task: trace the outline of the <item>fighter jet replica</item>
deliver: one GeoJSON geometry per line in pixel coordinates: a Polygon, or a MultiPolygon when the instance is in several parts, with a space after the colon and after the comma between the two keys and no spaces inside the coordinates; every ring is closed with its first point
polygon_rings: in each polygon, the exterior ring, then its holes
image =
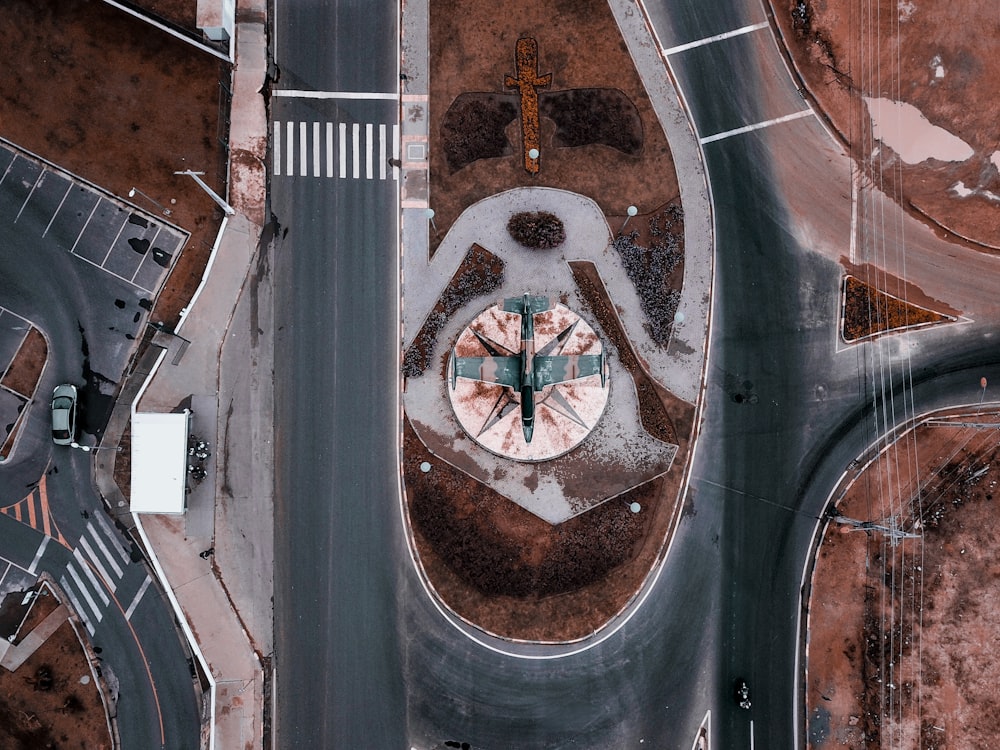
{"type": "Polygon", "coordinates": [[[533,433],[536,395],[548,386],[600,374],[602,389],[606,384],[607,371],[603,347],[600,354],[583,354],[565,355],[554,353],[560,351],[575,327],[575,323],[563,330],[540,350],[536,352],[534,338],[534,315],[549,310],[549,298],[525,294],[520,298],[503,299],[502,310],[521,315],[520,353],[507,352],[504,348],[473,330],[474,334],[490,356],[459,357],[453,347],[450,364],[452,390],[456,387],[457,377],[501,385],[520,393],[521,424],[526,444],[531,442],[533,433]]]}

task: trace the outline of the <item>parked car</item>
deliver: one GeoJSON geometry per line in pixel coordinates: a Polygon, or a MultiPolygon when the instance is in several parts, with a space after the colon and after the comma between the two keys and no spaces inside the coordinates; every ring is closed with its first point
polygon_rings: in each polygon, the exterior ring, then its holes
{"type": "Polygon", "coordinates": [[[77,401],[78,396],[76,387],[71,384],[61,384],[54,389],[51,404],[52,426],[52,438],[54,443],[58,445],[70,445],[75,441],[76,429],[77,401]]]}
{"type": "Polygon", "coordinates": [[[747,682],[741,678],[736,681],[735,688],[735,698],[740,708],[746,710],[750,709],[752,704],[751,703],[749,689],[747,682]]]}

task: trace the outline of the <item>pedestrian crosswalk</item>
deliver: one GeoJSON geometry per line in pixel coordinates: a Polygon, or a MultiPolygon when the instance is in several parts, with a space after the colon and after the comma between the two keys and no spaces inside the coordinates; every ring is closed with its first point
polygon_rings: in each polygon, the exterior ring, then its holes
{"type": "Polygon", "coordinates": [[[272,139],[273,175],[278,176],[294,176],[322,178],[380,180],[399,180],[399,124],[289,121],[274,121],[272,139]]]}
{"type": "MultiPolygon", "coordinates": [[[[92,637],[97,625],[101,622],[124,576],[130,561],[129,553],[118,540],[110,524],[99,511],[94,511],[66,567],[66,571],[59,579],[60,585],[92,637]]],[[[126,617],[130,617],[149,584],[148,574],[129,604],[126,617]]]]}

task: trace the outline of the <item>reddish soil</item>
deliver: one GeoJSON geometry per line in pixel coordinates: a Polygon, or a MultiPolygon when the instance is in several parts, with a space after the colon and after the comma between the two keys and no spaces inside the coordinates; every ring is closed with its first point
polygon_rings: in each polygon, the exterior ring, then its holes
{"type": "Polygon", "coordinates": [[[1000,19],[993,0],[968,0],[957,16],[955,4],[941,0],[887,2],[875,5],[857,0],[772,0],[774,15],[794,63],[825,116],[862,167],[868,179],[912,213],[958,237],[995,249],[1000,248],[1000,223],[995,220],[1000,203],[1000,171],[994,107],[990,106],[1000,74],[1000,56],[995,54],[995,41],[1000,35],[1000,19]],[[897,154],[883,144],[877,156],[872,155],[879,142],[874,141],[864,97],[883,97],[913,105],[932,123],[963,139],[974,151],[972,158],[954,163],[932,159],[911,165],[903,163],[897,154]],[[960,181],[975,194],[960,198],[951,188],[960,181]]]}
{"type": "MultiPolygon", "coordinates": [[[[1000,677],[1000,657],[994,645],[1000,640],[1000,626],[994,614],[1000,609],[996,580],[1000,571],[994,555],[998,539],[995,502],[1000,501],[1000,450],[997,446],[996,427],[923,426],[903,437],[854,480],[835,509],[843,518],[872,522],[883,529],[865,531],[850,523],[830,523],[820,547],[810,597],[807,698],[810,747],[872,749],[889,746],[933,749],[992,746],[1000,733],[996,685],[1000,677]],[[891,542],[892,517],[898,530],[920,536],[891,542]]],[[[1000,414],[965,419],[995,424],[1000,414]]]]}
{"type": "MultiPolygon", "coordinates": [[[[203,179],[220,194],[225,194],[228,101],[222,96],[230,81],[230,65],[102,2],[75,0],[11,0],[4,5],[5,18],[17,20],[0,26],[0,48],[6,74],[0,80],[0,137],[154,213],[169,207],[169,220],[191,234],[159,297],[152,315],[153,321],[174,325],[200,281],[223,216],[210,197],[188,177],[173,172],[188,169],[205,172],[203,179]],[[126,196],[134,186],[157,202],[126,196]]],[[[63,625],[16,674],[0,673],[0,746],[13,749],[55,747],[111,748],[105,713],[92,681],[87,689],[77,680],[88,671],[85,652],[68,624],[63,625]],[[38,689],[42,666],[51,678],[51,689],[38,689]]],[[[193,0],[148,0],[139,3],[174,27],[194,32],[196,4],[193,0]]],[[[35,347],[33,355],[19,354],[15,363],[17,388],[26,388],[44,364],[46,354],[35,347]]]]}
{"type": "MultiPolygon", "coordinates": [[[[47,343],[40,331],[32,326],[29,330],[3,376],[0,384],[23,397],[25,402],[31,401],[42,373],[47,357],[47,343]]],[[[6,434],[0,447],[0,455],[5,459],[9,456],[23,420],[21,416],[26,412],[21,411],[11,429],[6,434]]]]}
{"type": "MultiPolygon", "coordinates": [[[[623,227],[629,204],[641,207],[619,249],[643,300],[648,322],[669,335],[657,318],[672,319],[682,278],[683,225],[673,164],[665,138],[605,1],[597,0],[573,2],[515,0],[499,15],[492,6],[434,0],[430,9],[430,152],[431,204],[435,211],[434,248],[463,209],[484,197],[519,186],[549,186],[584,194],[600,204],[612,226],[623,227]],[[515,74],[515,44],[524,36],[536,40],[538,75],[552,74],[552,84],[539,90],[537,112],[540,119],[538,171],[533,173],[521,138],[520,97],[504,85],[505,74],[515,74]]],[[[603,625],[628,603],[658,559],[678,515],[677,498],[695,411],[650,378],[635,356],[595,269],[579,263],[573,271],[592,311],[626,363],[640,393],[642,423],[654,436],[681,445],[671,473],[557,526],[551,526],[466,475],[433,458],[407,424],[404,442],[404,475],[408,504],[421,564],[440,597],[459,614],[493,633],[527,640],[562,641],[585,637],[603,625]],[[418,470],[424,459],[435,466],[427,475],[418,470]],[[643,511],[632,515],[627,504],[639,501],[643,511]]]]}
{"type": "MultiPolygon", "coordinates": [[[[0,78],[0,136],[125,199],[133,186],[172,211],[169,220],[192,234],[179,257],[154,310],[152,319],[174,325],[201,277],[222,220],[222,211],[191,178],[173,172],[188,169],[205,172],[203,179],[220,194],[225,194],[226,152],[221,142],[227,137],[221,95],[230,78],[229,65],[102,2],[63,2],[55,0],[12,0],[5,4],[5,15],[18,21],[0,26],[0,44],[6,75],[0,78]]],[[[156,3],[172,13],[197,6],[192,0],[156,3]]],[[[138,195],[132,200],[142,208],[156,213],[162,209],[138,195]]]]}
{"type": "MultiPolygon", "coordinates": [[[[8,750],[37,750],[41,748],[63,748],[78,747],[90,750],[109,750],[113,747],[103,703],[88,663],[88,647],[81,642],[71,623],[67,620],[14,673],[0,667],[0,746],[8,750]]],[[[49,585],[40,588],[47,593],[35,599],[15,639],[16,644],[60,604],[49,585]]],[[[24,596],[22,592],[14,592],[5,599],[2,611],[20,620],[24,609],[17,606],[24,596]]]]}

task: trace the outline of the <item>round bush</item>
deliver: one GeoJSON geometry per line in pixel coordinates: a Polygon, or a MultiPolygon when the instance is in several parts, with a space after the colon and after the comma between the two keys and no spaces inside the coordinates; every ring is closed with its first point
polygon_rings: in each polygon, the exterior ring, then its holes
{"type": "Polygon", "coordinates": [[[524,246],[535,249],[544,249],[557,247],[566,240],[563,222],[556,216],[550,212],[540,211],[538,212],[520,212],[513,215],[508,222],[507,229],[510,235],[515,241],[524,246]]]}

